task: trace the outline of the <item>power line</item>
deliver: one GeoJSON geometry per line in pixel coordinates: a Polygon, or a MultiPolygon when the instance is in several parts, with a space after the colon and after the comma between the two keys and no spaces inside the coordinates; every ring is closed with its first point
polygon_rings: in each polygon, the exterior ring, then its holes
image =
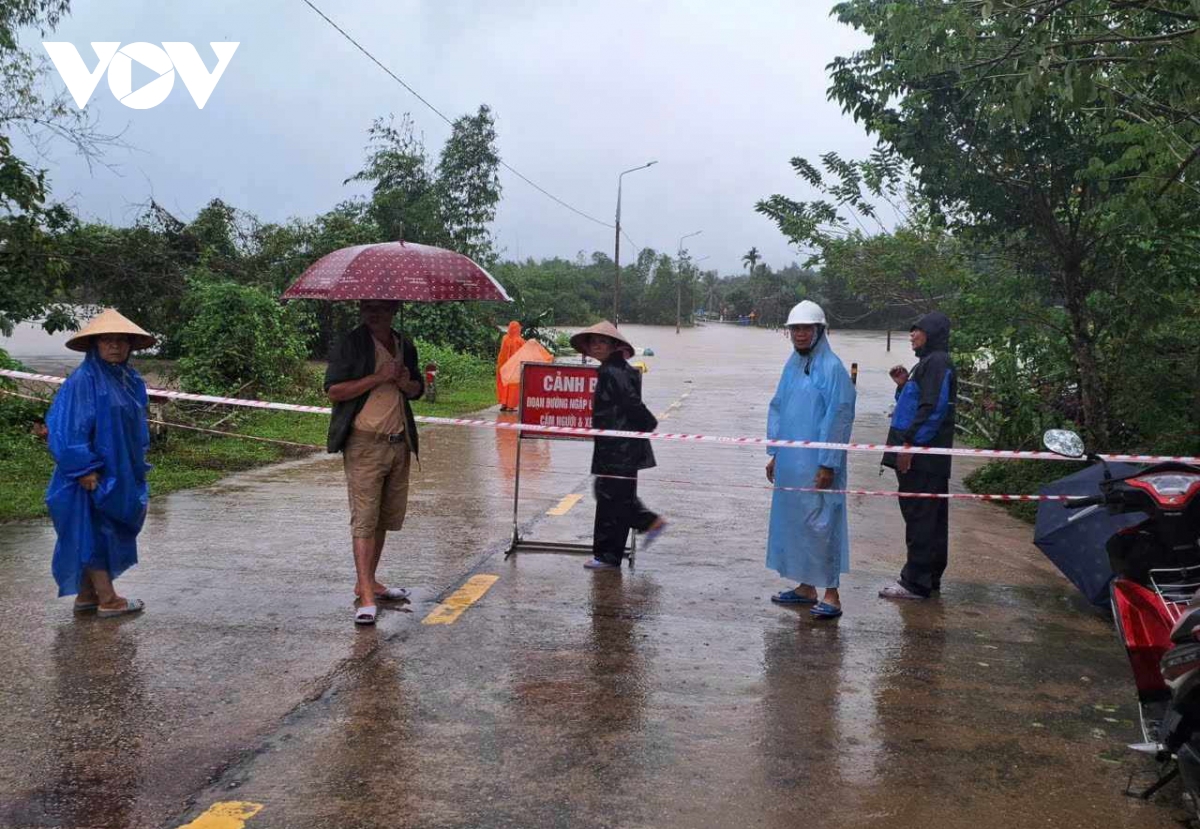
{"type": "Polygon", "coordinates": [[[640,253],[643,248],[634,241],[627,233],[623,228],[621,231],[622,236],[635,248],[636,252],[635,257],[640,254],[640,253]]]}
{"type": "MultiPolygon", "coordinates": [[[[301,0],[382,70],[446,123],[452,126],[454,122],[421,95],[371,53],[346,31],[330,18],[310,0],[301,0]]],[[[607,228],[614,228],[612,224],[605,222],[578,209],[554,195],[502,160],[499,160],[500,165],[529,185],[558,204],[586,219],[607,228]]]]}

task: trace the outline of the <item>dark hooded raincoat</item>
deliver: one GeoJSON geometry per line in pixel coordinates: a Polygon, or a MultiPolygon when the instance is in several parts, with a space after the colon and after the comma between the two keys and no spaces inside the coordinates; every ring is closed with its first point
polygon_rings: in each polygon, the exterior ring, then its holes
{"type": "MultiPolygon", "coordinates": [[[[911,371],[907,383],[899,390],[887,441],[888,445],[905,445],[943,447],[952,447],[955,430],[955,403],[957,396],[957,375],[949,354],[950,322],[944,313],[934,311],[921,317],[913,327],[924,331],[927,336],[926,344],[915,353],[920,360],[911,371]]],[[[945,478],[950,477],[951,457],[947,455],[929,455],[915,454],[911,470],[945,478]]],[[[895,453],[885,453],[883,465],[895,468],[895,453]]]]}

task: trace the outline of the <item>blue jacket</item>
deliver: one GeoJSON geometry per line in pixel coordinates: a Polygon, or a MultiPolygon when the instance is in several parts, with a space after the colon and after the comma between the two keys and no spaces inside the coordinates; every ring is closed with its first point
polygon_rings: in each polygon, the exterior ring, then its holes
{"type": "MultiPolygon", "coordinates": [[[[927,336],[926,344],[917,352],[919,361],[910,373],[908,381],[898,392],[887,443],[893,445],[907,444],[917,446],[952,447],[954,438],[957,389],[957,374],[949,354],[950,320],[941,312],[932,312],[922,317],[913,327],[924,331],[927,336]]],[[[951,467],[951,457],[943,455],[914,455],[912,470],[949,478],[951,467]]],[[[885,453],[883,465],[895,468],[895,453],[885,453]]]]}

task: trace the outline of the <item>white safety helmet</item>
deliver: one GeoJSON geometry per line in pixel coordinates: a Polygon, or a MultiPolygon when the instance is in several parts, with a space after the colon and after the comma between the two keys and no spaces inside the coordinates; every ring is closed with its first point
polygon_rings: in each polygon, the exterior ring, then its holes
{"type": "Polygon", "coordinates": [[[791,310],[785,324],[786,326],[801,325],[818,325],[827,326],[826,316],[822,308],[814,302],[808,300],[804,300],[794,306],[791,310]]]}

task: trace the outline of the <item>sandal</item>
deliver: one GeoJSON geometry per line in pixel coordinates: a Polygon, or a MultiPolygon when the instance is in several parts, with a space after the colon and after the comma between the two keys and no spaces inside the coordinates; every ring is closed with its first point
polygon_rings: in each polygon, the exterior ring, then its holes
{"type": "Polygon", "coordinates": [[[839,617],[844,614],[841,608],[824,602],[820,602],[810,609],[810,613],[814,618],[829,619],[834,619],[839,617]]]}
{"type": "Polygon", "coordinates": [[[642,549],[645,550],[659,538],[668,527],[668,522],[659,518],[651,528],[641,534],[642,545],[642,549]]]}
{"type": "Polygon", "coordinates": [[[137,599],[126,599],[126,606],[123,608],[110,609],[98,608],[97,613],[99,617],[106,618],[139,613],[143,611],[145,607],[144,601],[137,599]]]}
{"type": "Polygon", "coordinates": [[[886,586],[878,592],[879,597],[889,599],[916,600],[925,600],[930,597],[912,592],[898,582],[894,584],[886,586]]]}
{"type": "Polygon", "coordinates": [[[398,587],[389,587],[381,591],[375,593],[375,599],[380,600],[393,601],[408,600],[410,593],[409,589],[398,587]]]}
{"type": "Polygon", "coordinates": [[[376,624],[377,608],[375,605],[364,605],[356,610],[354,621],[356,625],[368,626],[376,624]]]}
{"type": "Polygon", "coordinates": [[[620,570],[621,566],[619,563],[615,564],[594,557],[583,564],[583,568],[596,571],[605,570],[620,570]]]}
{"type": "Polygon", "coordinates": [[[794,589],[789,589],[776,594],[770,597],[771,601],[778,604],[791,605],[814,605],[818,604],[818,599],[814,597],[807,597],[797,593],[794,589]]]}

